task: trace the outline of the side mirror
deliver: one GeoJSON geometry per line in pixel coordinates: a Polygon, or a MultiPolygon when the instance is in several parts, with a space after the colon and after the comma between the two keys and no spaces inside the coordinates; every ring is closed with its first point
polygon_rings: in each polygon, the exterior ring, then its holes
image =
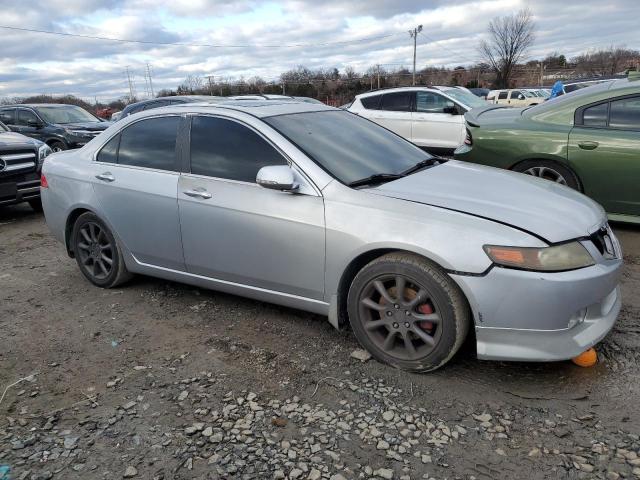
{"type": "Polygon", "coordinates": [[[462,113],[461,112],[458,106],[452,102],[447,102],[443,110],[444,113],[454,115],[459,115],[462,113]]]}
{"type": "Polygon", "coordinates": [[[518,100],[524,100],[525,98],[525,96],[521,94],[518,96],[518,100]]]}
{"type": "Polygon", "coordinates": [[[295,181],[294,171],[289,166],[281,165],[277,165],[275,166],[266,166],[261,168],[258,172],[256,178],[256,183],[264,188],[285,191],[295,191],[300,187],[295,181]]]}
{"type": "Polygon", "coordinates": [[[35,119],[31,119],[27,120],[28,127],[29,126],[37,128],[40,128],[44,125],[39,120],[35,119]]]}

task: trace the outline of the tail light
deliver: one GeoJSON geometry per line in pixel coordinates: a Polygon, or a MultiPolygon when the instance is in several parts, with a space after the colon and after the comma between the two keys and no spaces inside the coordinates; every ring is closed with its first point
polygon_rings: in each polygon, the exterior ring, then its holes
{"type": "Polygon", "coordinates": [[[49,188],[47,180],[44,174],[42,174],[41,177],[41,185],[40,183],[41,188],[49,188]]]}
{"type": "Polygon", "coordinates": [[[473,142],[471,133],[469,129],[467,127],[466,129],[466,135],[464,140],[464,144],[468,146],[472,146],[473,142]]]}

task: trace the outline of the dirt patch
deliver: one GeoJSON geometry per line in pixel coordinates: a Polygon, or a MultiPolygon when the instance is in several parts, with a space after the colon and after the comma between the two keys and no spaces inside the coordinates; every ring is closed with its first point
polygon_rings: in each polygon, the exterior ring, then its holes
{"type": "Polygon", "coordinates": [[[622,312],[616,327],[598,347],[601,361],[595,368],[582,369],[570,363],[532,364],[485,362],[475,359],[472,345],[467,345],[447,367],[430,375],[410,375],[371,361],[363,363],[349,356],[358,346],[350,332],[337,332],[321,316],[142,276],[119,289],[107,291],[90,286],[58,243],[49,234],[41,215],[31,213],[27,207],[12,207],[0,211],[0,394],[7,385],[28,377],[8,390],[0,405],[0,464],[11,468],[11,479],[89,479],[142,478],[146,479],[273,478],[604,478],[609,471],[632,477],[638,462],[640,422],[635,402],[640,392],[640,228],[614,225],[625,251],[622,312]]]}

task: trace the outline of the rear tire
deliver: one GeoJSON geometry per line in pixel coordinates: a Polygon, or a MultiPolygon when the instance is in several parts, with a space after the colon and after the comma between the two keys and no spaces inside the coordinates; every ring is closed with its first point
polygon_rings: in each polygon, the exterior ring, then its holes
{"type": "Polygon", "coordinates": [[[580,191],[580,183],[575,173],[569,168],[558,162],[539,159],[541,160],[526,160],[514,166],[513,171],[522,173],[534,176],[567,186],[572,189],[580,191]]]}
{"type": "Polygon", "coordinates": [[[461,346],[467,334],[471,321],[469,307],[462,293],[454,282],[440,267],[415,254],[396,252],[379,257],[365,266],[354,278],[348,294],[348,308],[349,320],[358,342],[378,360],[403,370],[414,372],[426,372],[435,370],[449,361],[461,346]]]}
{"type": "Polygon", "coordinates": [[[72,232],[72,244],[75,257],[81,271],[88,280],[95,285],[102,288],[113,288],[129,280],[132,275],[127,271],[121,250],[114,236],[106,225],[94,213],[88,212],[79,216],[74,225],[72,232]]]}
{"type": "Polygon", "coordinates": [[[34,198],[27,201],[32,209],[37,212],[42,212],[43,210],[41,199],[42,198],[34,198]]]}

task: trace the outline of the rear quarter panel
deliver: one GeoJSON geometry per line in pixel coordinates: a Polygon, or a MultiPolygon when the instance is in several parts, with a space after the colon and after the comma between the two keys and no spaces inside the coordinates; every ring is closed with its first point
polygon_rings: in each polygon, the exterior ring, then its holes
{"type": "Polygon", "coordinates": [[[522,161],[530,159],[545,159],[566,162],[568,157],[567,148],[570,126],[558,125],[547,125],[525,119],[520,119],[516,122],[485,126],[475,127],[467,125],[471,133],[473,140],[472,148],[467,152],[456,156],[457,159],[502,168],[509,169],[522,161]]]}

